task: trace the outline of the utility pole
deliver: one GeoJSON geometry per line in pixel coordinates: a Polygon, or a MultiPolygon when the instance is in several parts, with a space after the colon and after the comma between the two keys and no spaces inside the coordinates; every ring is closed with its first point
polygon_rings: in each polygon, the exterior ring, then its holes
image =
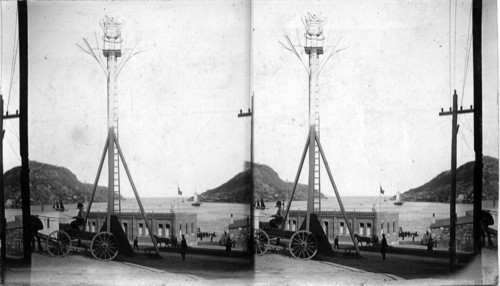
{"type": "MultiPolygon", "coordinates": [[[[251,217],[254,217],[254,208],[252,205],[254,201],[253,194],[254,196],[254,176],[253,178],[254,170],[253,152],[254,128],[254,113],[253,115],[254,109],[254,95],[252,95],[251,102],[251,109],[248,109],[248,112],[244,113],[243,113],[241,109],[238,115],[238,117],[247,117],[249,116],[251,120],[250,149],[250,187],[251,191],[250,202],[250,212],[251,217]]],[[[250,230],[251,228],[251,237],[253,241],[254,237],[255,230],[254,227],[254,223],[251,223],[250,230]]],[[[251,249],[251,253],[255,253],[255,249],[251,249]]],[[[253,243],[252,246],[253,248],[253,243]]]]}
{"type": "MultiPolygon", "coordinates": [[[[31,239],[30,206],[29,170],[28,141],[28,16],[27,1],[17,1],[18,9],[19,40],[20,86],[20,104],[19,108],[20,114],[20,120],[19,124],[20,134],[21,178],[20,176],[22,207],[23,229],[23,261],[26,266],[31,267],[31,239]]],[[[30,277],[25,277],[29,280],[31,275],[27,274],[30,277]]]]}
{"type": "Polygon", "coordinates": [[[482,143],[482,58],[482,34],[482,0],[473,0],[472,23],[473,47],[473,80],[474,102],[475,109],[474,116],[474,140],[475,160],[473,186],[474,199],[473,206],[473,238],[474,252],[476,255],[481,253],[482,244],[481,239],[482,226],[481,223],[482,197],[483,158],[482,143]]]}
{"type": "Polygon", "coordinates": [[[250,154],[250,160],[251,166],[250,168],[252,172],[253,170],[253,127],[253,112],[252,114],[254,107],[254,97],[252,94],[251,103],[251,109],[248,109],[248,112],[244,113],[243,113],[241,109],[238,115],[238,117],[251,117],[251,127],[250,154]]]}
{"type": "Polygon", "coordinates": [[[3,110],[4,103],[3,98],[0,94],[0,113],[4,116],[0,116],[0,129],[1,133],[0,148],[0,174],[3,174],[0,177],[0,234],[1,246],[0,259],[0,280],[1,278],[0,284],[5,284],[5,274],[6,252],[6,229],[5,202],[4,190],[3,169],[3,139],[4,135],[3,124],[4,119],[19,118],[19,114],[17,110],[15,115],[9,115],[8,112],[4,115],[3,114],[4,108],[3,110]]]}
{"type": "Polygon", "coordinates": [[[450,108],[450,111],[444,112],[442,108],[439,114],[441,116],[452,115],[452,141],[451,164],[451,181],[450,204],[450,240],[449,244],[450,250],[450,269],[454,269],[453,268],[456,262],[456,185],[457,151],[457,135],[459,127],[457,124],[458,114],[469,113],[475,112],[472,107],[468,110],[463,110],[461,106],[459,111],[458,109],[457,102],[457,95],[455,89],[453,96],[453,108],[450,108]]]}

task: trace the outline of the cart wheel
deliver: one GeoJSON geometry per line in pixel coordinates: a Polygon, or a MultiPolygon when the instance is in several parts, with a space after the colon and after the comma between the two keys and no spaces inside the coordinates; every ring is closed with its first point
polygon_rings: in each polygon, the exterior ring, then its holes
{"type": "Polygon", "coordinates": [[[298,259],[307,260],[312,258],[317,254],[318,243],[316,237],[310,231],[302,230],[295,233],[291,238],[289,245],[289,249],[292,256],[298,259]]]}
{"type": "Polygon", "coordinates": [[[255,254],[261,255],[264,254],[268,250],[269,246],[269,238],[268,234],[264,231],[257,228],[254,232],[254,248],[255,254]]]}
{"type": "Polygon", "coordinates": [[[71,245],[71,239],[69,235],[65,232],[60,230],[56,230],[49,234],[46,241],[46,248],[47,250],[51,256],[56,256],[60,257],[64,256],[69,252],[71,245]]]}
{"type": "Polygon", "coordinates": [[[109,261],[114,259],[118,254],[118,242],[116,238],[112,233],[108,232],[100,232],[93,237],[90,247],[92,256],[98,260],[109,261]]]}

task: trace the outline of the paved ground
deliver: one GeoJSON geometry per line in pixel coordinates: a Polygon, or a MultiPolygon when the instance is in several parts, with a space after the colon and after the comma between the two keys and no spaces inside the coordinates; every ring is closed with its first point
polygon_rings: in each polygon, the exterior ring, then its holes
{"type": "Polygon", "coordinates": [[[25,284],[30,281],[32,285],[184,285],[359,285],[487,285],[498,284],[498,259],[496,250],[485,249],[481,257],[481,269],[477,260],[462,266],[460,270],[450,273],[448,267],[448,260],[444,258],[428,257],[388,253],[386,261],[382,261],[379,252],[362,252],[363,258],[355,258],[343,255],[344,251],[337,250],[334,257],[320,258],[323,260],[300,261],[279,253],[255,256],[255,269],[250,265],[250,260],[241,253],[235,252],[227,255],[222,251],[213,256],[209,250],[190,249],[186,261],[182,261],[179,253],[161,252],[162,259],[140,251],[131,257],[120,257],[117,261],[103,262],[91,259],[86,252],[74,253],[62,258],[50,257],[46,254],[33,254],[33,262],[31,271],[22,267],[9,267],[7,273],[7,284],[25,284]]]}

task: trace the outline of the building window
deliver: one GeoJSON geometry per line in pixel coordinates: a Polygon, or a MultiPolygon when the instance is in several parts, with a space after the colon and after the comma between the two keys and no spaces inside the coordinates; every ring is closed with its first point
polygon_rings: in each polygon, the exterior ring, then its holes
{"type": "Polygon", "coordinates": [[[186,235],[190,233],[189,228],[189,226],[187,222],[185,225],[185,231],[186,235]]]}
{"type": "Polygon", "coordinates": [[[364,223],[359,223],[359,231],[360,235],[362,235],[363,237],[364,233],[364,223]]]}
{"type": "Polygon", "coordinates": [[[396,230],[395,221],[393,221],[393,228],[392,228],[394,235],[395,233],[395,228],[396,230]]]}
{"type": "Polygon", "coordinates": [[[149,235],[149,229],[146,225],[146,227],[144,227],[144,235],[147,236],[149,235]]]}
{"type": "Polygon", "coordinates": [[[340,222],[340,226],[339,231],[340,234],[345,234],[344,223],[345,222],[340,222]]]}
{"type": "Polygon", "coordinates": [[[367,223],[366,235],[369,236],[371,236],[372,235],[371,230],[371,223],[367,223]]]}
{"type": "Polygon", "coordinates": [[[96,227],[96,223],[97,222],[93,221],[91,227],[91,232],[95,232],[96,227]]]}
{"type": "Polygon", "coordinates": [[[381,225],[381,229],[380,230],[381,234],[384,234],[384,224],[382,221],[381,225]]]}
{"type": "Polygon", "coordinates": [[[171,225],[167,224],[165,226],[165,236],[170,237],[170,226],[171,225]]]}
{"type": "Polygon", "coordinates": [[[144,235],[144,232],[143,223],[139,223],[138,231],[138,235],[144,235]]]}
{"type": "Polygon", "coordinates": [[[182,235],[182,224],[183,223],[179,224],[179,234],[182,235]]]}
{"type": "Polygon", "coordinates": [[[195,233],[194,232],[194,224],[195,223],[191,222],[191,234],[195,233]]]}
{"type": "Polygon", "coordinates": [[[388,234],[392,233],[390,231],[390,222],[387,222],[387,234],[388,234]]]}
{"type": "Polygon", "coordinates": [[[297,225],[296,221],[297,220],[292,220],[292,231],[296,231],[296,223],[297,225]]]}
{"type": "Polygon", "coordinates": [[[163,228],[163,224],[159,224],[158,227],[158,236],[164,236],[163,228]]]}

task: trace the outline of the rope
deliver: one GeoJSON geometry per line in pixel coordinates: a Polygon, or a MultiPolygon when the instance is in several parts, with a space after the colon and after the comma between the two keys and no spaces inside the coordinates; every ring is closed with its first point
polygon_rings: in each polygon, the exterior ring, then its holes
{"type": "Polygon", "coordinates": [[[3,8],[2,10],[3,5],[1,4],[4,3],[0,1],[0,95],[2,94],[2,90],[3,72],[3,8]]]}
{"type": "Polygon", "coordinates": [[[463,81],[462,94],[460,103],[461,107],[463,104],[463,99],[465,90],[465,86],[468,72],[469,62],[470,56],[470,52],[472,45],[472,37],[470,37],[471,27],[472,6],[472,4],[471,3],[471,6],[469,16],[469,21],[468,30],[467,41],[466,54],[464,73],[463,81]]]}
{"type": "Polygon", "coordinates": [[[472,155],[475,155],[475,151],[474,153],[473,151],[469,145],[462,132],[458,132],[461,136],[461,137],[467,146],[470,151],[472,155]]]}
{"type": "Polygon", "coordinates": [[[449,3],[449,103],[450,107],[452,105],[451,102],[452,101],[451,96],[452,85],[451,80],[452,76],[451,75],[451,20],[451,1],[453,0],[450,0],[449,3]]]}
{"type": "Polygon", "coordinates": [[[8,94],[8,98],[6,110],[8,110],[8,109],[10,102],[10,98],[13,81],[14,73],[15,69],[15,65],[17,57],[17,51],[19,42],[19,38],[17,37],[18,29],[17,30],[18,24],[17,25],[18,20],[17,5],[16,6],[16,12],[15,29],[14,40],[15,38],[14,45],[13,50],[14,50],[13,54],[13,58],[11,68],[11,74],[10,85],[8,94]]]}
{"type": "Polygon", "coordinates": [[[454,26],[454,61],[453,68],[454,72],[453,81],[453,85],[455,88],[456,84],[456,46],[457,48],[456,41],[456,32],[457,18],[456,20],[457,14],[457,6],[458,0],[455,0],[455,9],[454,26]]]}

